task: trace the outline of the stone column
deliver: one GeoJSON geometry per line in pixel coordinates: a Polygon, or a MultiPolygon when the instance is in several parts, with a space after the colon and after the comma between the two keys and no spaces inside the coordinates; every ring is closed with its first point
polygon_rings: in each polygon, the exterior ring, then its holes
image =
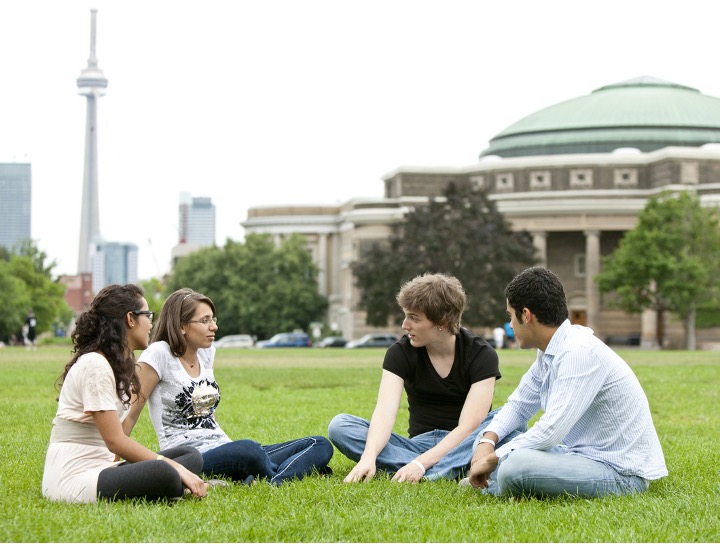
{"type": "Polygon", "coordinates": [[[545,267],[547,266],[547,232],[543,231],[533,231],[532,234],[533,240],[533,244],[536,249],[536,255],[539,260],[539,265],[545,267]]]}
{"type": "Polygon", "coordinates": [[[641,315],[641,347],[644,349],[657,349],[659,346],[657,335],[657,311],[650,309],[645,309],[641,315]]]}
{"type": "Polygon", "coordinates": [[[322,233],[318,235],[318,282],[320,295],[328,296],[327,267],[327,234],[322,233]]]}
{"type": "Polygon", "coordinates": [[[598,285],[594,280],[600,271],[600,231],[594,230],[588,230],[584,232],[586,240],[586,290],[587,312],[587,326],[593,329],[597,335],[598,333],[597,327],[599,321],[600,297],[598,285]]]}

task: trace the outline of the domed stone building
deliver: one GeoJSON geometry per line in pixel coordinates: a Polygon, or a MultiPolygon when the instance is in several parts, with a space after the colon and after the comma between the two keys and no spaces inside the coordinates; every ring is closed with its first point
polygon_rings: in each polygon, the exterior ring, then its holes
{"type": "MultiPolygon", "coordinates": [[[[599,337],[641,333],[643,344],[651,347],[655,341],[655,318],[651,311],[636,317],[608,307],[592,278],[600,271],[601,257],[612,253],[624,233],[635,226],[638,213],[643,209],[648,198],[664,190],[692,190],[706,206],[720,206],[720,99],[704,95],[696,89],[648,77],[644,77],[599,88],[590,94],[554,105],[523,118],[496,135],[474,165],[455,168],[402,167],[384,176],[385,196],[381,199],[353,199],[341,205],[272,206],[251,208],[243,225],[247,232],[272,233],[278,240],[293,232],[304,234],[320,270],[319,290],[329,298],[328,323],[350,339],[374,330],[366,325],[364,313],[356,309],[359,298],[350,266],[358,257],[364,244],[389,236],[392,224],[402,221],[410,206],[441,194],[450,180],[465,180],[487,190],[514,229],[530,232],[542,263],[562,277],[573,322],[589,325],[599,337]]],[[[671,320],[665,329],[671,345],[682,345],[682,328],[671,320]]]]}

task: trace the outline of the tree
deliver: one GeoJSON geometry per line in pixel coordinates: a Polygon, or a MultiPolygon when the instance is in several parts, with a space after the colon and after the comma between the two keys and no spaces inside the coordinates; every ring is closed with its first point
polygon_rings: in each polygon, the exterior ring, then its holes
{"type": "Polygon", "coordinates": [[[601,293],[615,292],[616,298],[608,303],[631,313],[639,313],[646,309],[657,311],[656,335],[661,347],[664,343],[664,314],[669,311],[677,315],[684,323],[686,349],[695,349],[695,312],[699,304],[718,303],[720,296],[717,279],[720,274],[720,217],[717,209],[703,208],[697,196],[687,191],[676,194],[665,192],[650,199],[638,218],[637,226],[625,234],[616,250],[602,260],[602,272],[596,277],[601,293]]]}
{"type": "Polygon", "coordinates": [[[142,288],[144,292],[144,296],[148,304],[149,309],[157,314],[160,312],[165,299],[163,295],[163,286],[161,281],[157,278],[151,278],[151,279],[139,281],[139,284],[142,288]]]}
{"type": "Polygon", "coordinates": [[[3,310],[0,314],[0,340],[7,342],[12,335],[16,335],[21,328],[28,310],[31,306],[31,299],[27,289],[23,281],[13,275],[9,260],[0,260],[0,300],[3,310]]]}
{"type": "Polygon", "coordinates": [[[210,297],[216,305],[219,325],[223,335],[237,333],[249,333],[265,339],[275,333],[299,328],[307,330],[311,322],[321,319],[327,305],[327,299],[318,293],[317,280],[318,271],[307,248],[304,238],[299,235],[292,235],[276,247],[269,235],[249,234],[243,243],[228,240],[224,248],[206,248],[185,257],[177,263],[167,283],[168,293],[180,288],[189,287],[210,297]]]}
{"type": "Polygon", "coordinates": [[[0,258],[0,300],[3,310],[0,320],[0,337],[5,338],[19,334],[30,307],[35,312],[38,333],[49,331],[56,322],[67,324],[73,314],[64,300],[65,287],[52,279],[52,270],[55,266],[54,262],[47,262],[47,255],[38,249],[32,241],[26,241],[17,246],[14,253],[3,254],[0,258]]]}
{"type": "Polygon", "coordinates": [[[457,277],[462,283],[468,296],[468,302],[463,321],[476,326],[492,326],[506,321],[504,287],[521,270],[535,263],[535,250],[528,234],[524,232],[513,232],[494,203],[483,190],[475,188],[468,182],[450,182],[441,198],[430,199],[428,203],[418,206],[406,215],[404,223],[397,225],[388,241],[375,242],[361,249],[359,260],[353,264],[353,271],[361,296],[359,306],[367,312],[367,324],[386,327],[389,316],[400,316],[394,296],[402,283],[424,273],[446,273],[457,277]]]}

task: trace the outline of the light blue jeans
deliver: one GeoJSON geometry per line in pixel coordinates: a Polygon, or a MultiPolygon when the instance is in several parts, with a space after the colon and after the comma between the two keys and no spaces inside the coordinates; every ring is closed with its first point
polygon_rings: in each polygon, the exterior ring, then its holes
{"type": "Polygon", "coordinates": [[[574,454],[568,453],[563,447],[559,446],[546,451],[523,449],[514,450],[501,459],[496,470],[491,474],[488,488],[481,491],[494,495],[533,496],[544,496],[548,497],[567,495],[586,498],[593,498],[611,495],[622,495],[638,493],[647,490],[649,483],[644,478],[637,476],[626,476],[619,473],[607,464],[574,454]]]}
{"type": "MultiPolygon", "coordinates": [[[[409,438],[392,433],[387,444],[377,457],[376,468],[394,473],[420,455],[438,444],[450,432],[445,430],[434,430],[409,438]]],[[[339,451],[355,462],[359,461],[365,447],[369,425],[369,420],[347,414],[339,414],[329,423],[328,436],[339,451]]],[[[490,422],[498,410],[493,410],[484,420],[464,441],[445,455],[437,464],[427,469],[424,479],[431,480],[444,478],[453,479],[464,476],[469,471],[475,439],[490,422]]],[[[521,431],[514,431],[501,444],[518,435],[521,431]]]]}

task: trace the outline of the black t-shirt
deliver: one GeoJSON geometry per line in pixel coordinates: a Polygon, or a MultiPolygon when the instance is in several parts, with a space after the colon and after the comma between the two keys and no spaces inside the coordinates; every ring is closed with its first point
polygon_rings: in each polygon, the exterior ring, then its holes
{"type": "Polygon", "coordinates": [[[441,378],[431,363],[425,347],[416,348],[411,345],[406,335],[387,350],[382,368],[403,378],[409,406],[409,427],[408,432],[411,437],[436,429],[451,430],[457,427],[462,409],[471,385],[477,382],[493,377],[500,379],[498,360],[497,354],[487,342],[462,327],[456,337],[455,358],[450,372],[446,378],[441,378]]]}

